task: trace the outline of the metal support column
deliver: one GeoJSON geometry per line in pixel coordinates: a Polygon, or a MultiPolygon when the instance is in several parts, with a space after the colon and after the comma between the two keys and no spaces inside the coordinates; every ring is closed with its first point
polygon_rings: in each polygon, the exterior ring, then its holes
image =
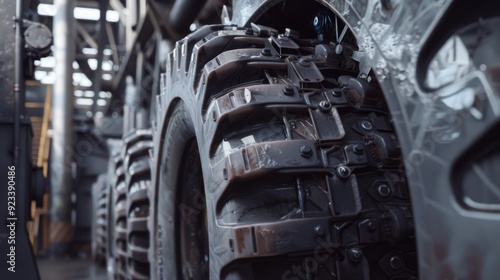
{"type": "Polygon", "coordinates": [[[20,131],[20,119],[24,114],[25,95],[24,92],[25,88],[24,84],[23,63],[23,50],[22,27],[22,1],[16,1],[16,23],[15,40],[16,44],[15,49],[15,79],[14,89],[15,101],[14,124],[14,166],[19,166],[19,149],[20,141],[19,137],[20,131]]]}
{"type": "Polygon", "coordinates": [[[94,94],[92,108],[92,113],[95,114],[97,110],[97,101],[99,98],[99,93],[102,88],[102,73],[103,51],[105,47],[106,35],[106,17],[108,6],[108,0],[100,0],[99,3],[100,14],[98,35],[97,42],[98,46],[97,47],[97,68],[94,73],[93,86],[94,90],[94,94]]]}
{"type": "Polygon", "coordinates": [[[74,41],[74,19],[73,14],[74,0],[53,0],[57,11],[54,17],[53,27],[56,67],[54,67],[56,78],[53,90],[52,107],[52,128],[53,132],[52,139],[50,174],[51,182],[51,192],[50,211],[51,221],[50,236],[52,252],[57,255],[66,253],[72,239],[73,229],[71,221],[72,205],[71,197],[72,191],[72,168],[73,150],[72,146],[73,138],[73,112],[74,98],[72,73],[73,73],[72,63],[74,59],[75,46],[74,41]]]}

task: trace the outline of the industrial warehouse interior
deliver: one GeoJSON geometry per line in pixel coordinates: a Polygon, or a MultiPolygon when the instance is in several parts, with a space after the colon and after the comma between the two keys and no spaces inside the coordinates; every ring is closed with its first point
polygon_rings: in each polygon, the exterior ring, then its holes
{"type": "Polygon", "coordinates": [[[500,12],[487,0],[225,0],[0,0],[0,220],[0,279],[46,280],[103,279],[144,280],[148,279],[241,280],[495,279],[500,275],[500,138],[500,12]]]}

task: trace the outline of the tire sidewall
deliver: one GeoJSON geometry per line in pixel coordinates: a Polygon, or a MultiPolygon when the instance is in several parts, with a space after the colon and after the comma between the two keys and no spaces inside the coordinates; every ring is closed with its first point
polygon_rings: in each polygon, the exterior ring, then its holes
{"type": "Polygon", "coordinates": [[[186,107],[183,102],[178,102],[174,107],[168,121],[163,146],[158,155],[159,162],[156,171],[158,175],[156,182],[153,186],[154,199],[152,201],[152,212],[153,231],[151,244],[153,248],[152,253],[153,260],[152,265],[152,273],[153,279],[171,279],[176,278],[179,273],[178,269],[179,265],[177,261],[178,256],[177,247],[177,241],[178,226],[176,220],[178,211],[177,202],[177,190],[180,165],[184,151],[188,144],[188,140],[195,137],[194,126],[186,107]]]}

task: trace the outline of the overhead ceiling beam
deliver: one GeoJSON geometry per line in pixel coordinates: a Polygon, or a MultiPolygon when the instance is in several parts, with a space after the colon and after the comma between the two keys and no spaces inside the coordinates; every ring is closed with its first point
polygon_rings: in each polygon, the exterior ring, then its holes
{"type": "Polygon", "coordinates": [[[126,25],[126,16],[125,11],[126,9],[122,3],[118,0],[109,0],[109,4],[111,8],[119,13],[119,17],[120,21],[123,25],[126,25]]]}
{"type": "Polygon", "coordinates": [[[81,35],[89,47],[96,49],[98,48],[98,45],[94,39],[81,24],[76,21],[76,25],[78,33],[81,35]]]}

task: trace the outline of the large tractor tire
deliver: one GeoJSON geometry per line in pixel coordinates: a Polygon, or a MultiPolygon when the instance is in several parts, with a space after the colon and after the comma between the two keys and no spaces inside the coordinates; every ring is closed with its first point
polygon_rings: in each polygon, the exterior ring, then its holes
{"type": "MultiPolygon", "coordinates": [[[[413,279],[417,276],[415,242],[410,201],[398,141],[391,123],[391,116],[375,76],[360,76],[357,62],[350,58],[356,47],[352,34],[346,34],[343,44],[332,45],[325,41],[305,36],[316,33],[298,18],[294,28],[304,27],[300,33],[291,31],[279,37],[275,29],[257,25],[250,29],[219,25],[204,27],[177,43],[167,62],[167,71],[162,80],[162,92],[158,99],[157,117],[153,129],[154,139],[151,217],[148,228],[152,231],[150,244],[151,274],[152,279],[413,279]]],[[[324,9],[333,20],[334,15],[324,9]]],[[[306,10],[303,19],[309,18],[306,10]]]]}
{"type": "Polygon", "coordinates": [[[106,257],[108,253],[108,247],[107,245],[108,241],[108,212],[109,192],[107,187],[108,183],[108,174],[100,174],[92,187],[93,216],[92,223],[92,253],[94,260],[100,264],[106,264],[106,257]]]}
{"type": "Polygon", "coordinates": [[[151,175],[149,166],[150,156],[149,151],[152,147],[151,134],[150,130],[137,129],[124,136],[122,151],[120,156],[123,160],[118,159],[116,171],[117,181],[113,196],[115,208],[113,209],[115,226],[114,235],[114,271],[115,279],[148,279],[150,270],[148,257],[149,243],[150,239],[147,222],[149,215],[149,189],[151,175]]]}
{"type": "Polygon", "coordinates": [[[107,269],[109,278],[113,278],[115,273],[116,265],[116,258],[115,260],[116,252],[116,242],[115,238],[116,234],[115,231],[116,229],[115,212],[116,190],[118,185],[121,184],[124,179],[124,172],[122,167],[123,163],[123,160],[121,155],[121,151],[115,151],[115,153],[110,157],[108,166],[109,190],[109,199],[107,212],[108,214],[108,240],[107,269]]]}

